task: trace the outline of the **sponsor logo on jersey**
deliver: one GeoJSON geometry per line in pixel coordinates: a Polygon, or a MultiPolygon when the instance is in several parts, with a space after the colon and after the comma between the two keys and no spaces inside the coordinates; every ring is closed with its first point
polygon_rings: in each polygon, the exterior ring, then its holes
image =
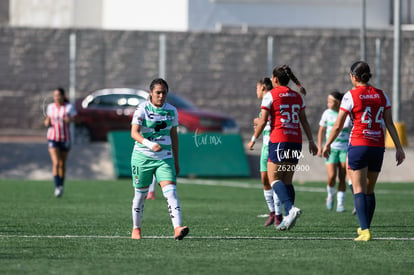
{"type": "Polygon", "coordinates": [[[382,134],[382,130],[376,130],[378,131],[366,129],[364,131],[363,129],[363,134],[365,138],[373,140],[379,140],[381,138],[382,134]]]}
{"type": "Polygon", "coordinates": [[[295,97],[298,95],[295,93],[285,92],[287,93],[279,93],[279,97],[295,97]]]}
{"type": "Polygon", "coordinates": [[[168,120],[166,121],[174,120],[174,116],[169,115],[165,115],[154,113],[148,113],[148,118],[151,120],[157,120],[155,121],[165,120],[163,121],[168,120]]]}
{"type": "Polygon", "coordinates": [[[367,99],[380,99],[380,95],[378,94],[369,94],[365,95],[361,94],[360,96],[359,94],[359,98],[362,100],[367,99]]]}
{"type": "Polygon", "coordinates": [[[293,135],[297,136],[298,134],[298,132],[296,131],[287,130],[282,132],[284,133],[282,134],[287,135],[293,135]]]}
{"type": "Polygon", "coordinates": [[[294,129],[298,129],[298,124],[292,123],[283,123],[282,126],[284,128],[294,129]]]}

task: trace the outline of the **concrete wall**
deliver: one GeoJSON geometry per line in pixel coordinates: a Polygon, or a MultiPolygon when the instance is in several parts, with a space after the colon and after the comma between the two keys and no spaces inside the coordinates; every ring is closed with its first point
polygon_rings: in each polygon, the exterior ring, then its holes
{"type": "MultiPolygon", "coordinates": [[[[326,107],[326,95],[333,89],[347,91],[351,86],[348,74],[350,65],[359,58],[359,30],[257,30],[251,29],[247,34],[227,33],[179,32],[167,33],[167,61],[166,78],[172,90],[194,102],[199,107],[221,111],[232,115],[241,126],[244,136],[250,136],[252,132],[252,120],[258,113],[260,104],[255,95],[256,81],[267,74],[267,36],[274,37],[274,65],[289,64],[296,75],[308,92],[306,98],[308,119],[316,135],[321,114],[326,107]]],[[[68,88],[69,80],[69,29],[39,29],[2,27],[0,31],[0,82],[0,135],[44,133],[42,103],[50,99],[52,89],[59,85],[68,88]]],[[[158,62],[159,32],[83,30],[73,30],[77,35],[77,97],[83,96],[92,90],[105,87],[128,86],[148,86],[151,80],[158,76],[158,62]]],[[[409,115],[414,106],[413,74],[414,70],[414,32],[403,32],[402,39],[401,115],[410,134],[414,134],[414,116],[409,115]]],[[[375,39],[380,38],[382,42],[381,69],[381,86],[392,98],[393,36],[392,31],[367,31],[367,59],[373,71],[372,83],[376,84],[377,76],[375,65],[375,39]]]]}

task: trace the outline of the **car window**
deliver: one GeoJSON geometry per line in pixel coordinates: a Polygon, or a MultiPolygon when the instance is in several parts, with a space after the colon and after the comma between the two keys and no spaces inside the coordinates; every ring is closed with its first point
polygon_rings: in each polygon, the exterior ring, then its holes
{"type": "Polygon", "coordinates": [[[146,99],[136,95],[122,94],[111,94],[109,95],[104,95],[95,97],[89,105],[91,107],[113,108],[120,108],[135,107],[142,102],[146,100],[146,99]]]}
{"type": "MultiPolygon", "coordinates": [[[[147,99],[140,96],[134,95],[127,95],[125,99],[126,99],[126,102],[124,101],[121,102],[124,103],[128,106],[135,107],[147,99]]],[[[124,100],[123,98],[122,100],[124,100]]]]}
{"type": "Polygon", "coordinates": [[[167,96],[167,102],[174,106],[178,109],[189,110],[194,110],[197,108],[185,99],[170,93],[168,93],[167,96]]]}

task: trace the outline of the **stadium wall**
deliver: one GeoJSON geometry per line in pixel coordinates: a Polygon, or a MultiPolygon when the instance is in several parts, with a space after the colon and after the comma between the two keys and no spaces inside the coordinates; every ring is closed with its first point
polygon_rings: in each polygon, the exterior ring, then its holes
{"type": "MultiPolygon", "coordinates": [[[[306,99],[309,122],[316,134],[320,117],[326,106],[326,95],[333,89],[347,91],[350,87],[348,72],[350,65],[359,58],[359,30],[261,29],[249,29],[245,34],[232,29],[218,33],[200,32],[165,32],[167,40],[166,77],[172,91],[189,99],[200,107],[228,113],[238,121],[245,139],[252,134],[252,119],[258,114],[260,104],[255,92],[257,80],[268,74],[267,55],[267,40],[270,35],[274,38],[274,65],[289,64],[296,75],[308,92],[306,99]]],[[[42,102],[56,86],[69,87],[69,36],[73,31],[77,36],[76,90],[77,97],[85,96],[91,90],[105,87],[128,86],[148,87],[151,80],[158,76],[159,38],[160,32],[53,29],[18,28],[0,27],[0,103],[0,135],[21,135],[44,134],[42,102]]],[[[402,32],[401,83],[401,119],[406,123],[408,135],[414,134],[414,116],[408,115],[414,108],[414,56],[414,32],[402,32]]],[[[367,30],[367,59],[373,71],[372,84],[377,85],[378,77],[376,66],[375,40],[380,39],[382,43],[380,85],[392,98],[393,30],[373,31],[367,30]]]]}

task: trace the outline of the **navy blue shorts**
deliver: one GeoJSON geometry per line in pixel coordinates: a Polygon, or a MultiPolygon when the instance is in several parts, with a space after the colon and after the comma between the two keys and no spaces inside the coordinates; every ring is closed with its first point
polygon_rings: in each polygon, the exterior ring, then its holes
{"type": "Polygon", "coordinates": [[[286,162],[294,164],[297,164],[300,158],[303,158],[302,148],[302,144],[300,143],[287,142],[275,143],[269,142],[268,147],[269,145],[269,157],[268,155],[269,160],[273,162],[274,163],[282,163],[286,162]]]}
{"type": "Polygon", "coordinates": [[[60,142],[52,140],[48,140],[48,148],[56,148],[61,150],[62,151],[66,152],[70,151],[71,146],[71,142],[60,142]]]}
{"type": "Polygon", "coordinates": [[[368,171],[375,172],[380,172],[381,170],[385,148],[381,147],[363,146],[353,146],[350,144],[348,148],[348,165],[350,169],[355,170],[360,170],[368,166],[368,171]]]}

